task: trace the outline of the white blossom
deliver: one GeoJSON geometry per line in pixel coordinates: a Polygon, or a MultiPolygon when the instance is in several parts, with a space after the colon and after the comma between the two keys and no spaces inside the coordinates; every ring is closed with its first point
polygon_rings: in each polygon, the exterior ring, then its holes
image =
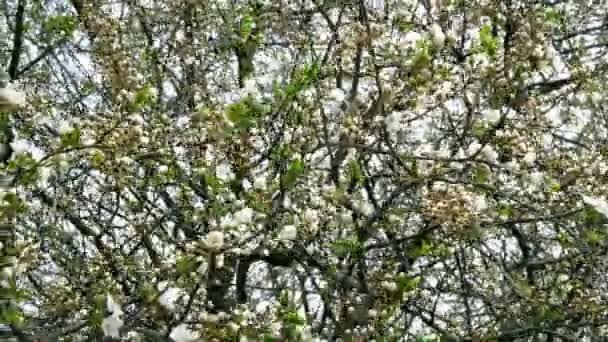
{"type": "Polygon", "coordinates": [[[330,98],[335,101],[337,102],[341,102],[344,101],[345,97],[345,94],[343,90],[338,88],[334,89],[330,92],[330,98]]]}
{"type": "Polygon", "coordinates": [[[169,336],[176,342],[193,342],[199,340],[199,334],[196,332],[189,329],[186,324],[182,323],[174,328],[169,336]]]}
{"type": "Polygon", "coordinates": [[[278,238],[281,240],[296,240],[297,238],[297,228],[293,225],[287,225],[285,226],[284,226],[280,233],[278,238]]]}
{"type": "Polygon", "coordinates": [[[385,118],[385,123],[386,127],[389,132],[394,133],[398,132],[401,128],[401,121],[403,117],[403,114],[399,112],[394,112],[390,114],[385,118]]]}
{"type": "Polygon", "coordinates": [[[24,94],[18,91],[14,90],[11,86],[6,86],[8,87],[0,88],[0,111],[11,111],[23,107],[26,103],[26,99],[24,94]]]}
{"type": "Polygon", "coordinates": [[[216,167],[216,175],[220,180],[224,181],[228,181],[233,180],[235,176],[229,164],[225,163],[222,163],[216,167]]]}
{"type": "Polygon", "coordinates": [[[57,126],[57,132],[61,135],[63,135],[69,133],[74,130],[74,127],[67,121],[60,121],[57,126]]]}
{"type": "Polygon", "coordinates": [[[526,154],[523,159],[524,162],[528,164],[533,164],[536,160],[537,156],[535,152],[533,151],[527,153],[526,154]]]}
{"type": "Polygon", "coordinates": [[[15,157],[23,154],[30,153],[32,158],[38,161],[42,159],[45,155],[44,151],[39,148],[35,145],[27,140],[23,139],[18,139],[10,143],[10,145],[13,150],[15,157]]]}
{"type": "Polygon", "coordinates": [[[592,207],[598,212],[604,216],[608,218],[608,204],[604,199],[597,197],[593,197],[584,195],[583,198],[583,202],[588,205],[592,207]]]}
{"type": "Polygon", "coordinates": [[[484,119],[491,124],[495,124],[496,123],[500,120],[501,114],[499,110],[495,109],[488,109],[483,112],[484,114],[484,119]]]}
{"type": "Polygon", "coordinates": [[[368,310],[368,316],[372,318],[376,317],[377,315],[377,311],[373,309],[369,309],[371,310],[368,310]]]}
{"type": "Polygon", "coordinates": [[[478,142],[474,142],[470,144],[467,150],[468,155],[472,155],[471,156],[476,153],[482,148],[482,144],[481,144],[478,142]]]}
{"type": "Polygon", "coordinates": [[[490,145],[486,145],[482,150],[482,152],[486,158],[487,161],[493,163],[497,163],[498,155],[498,154],[490,145]]]}
{"type": "Polygon", "coordinates": [[[252,208],[246,207],[234,213],[234,214],[233,218],[236,224],[248,224],[253,222],[253,215],[254,213],[252,208]]]}
{"type": "Polygon", "coordinates": [[[163,292],[158,299],[160,304],[164,307],[169,311],[174,311],[175,309],[175,303],[180,296],[181,294],[181,289],[173,287],[170,287],[163,292]]]}
{"type": "Polygon", "coordinates": [[[257,177],[254,179],[253,186],[254,188],[258,190],[262,190],[266,188],[266,182],[264,178],[262,177],[257,177]]]}
{"type": "Polygon", "coordinates": [[[538,172],[538,171],[530,174],[529,177],[532,184],[538,186],[542,185],[544,181],[544,175],[542,172],[538,172]]]}
{"type": "Polygon", "coordinates": [[[435,46],[439,48],[443,47],[446,37],[441,27],[436,23],[434,23],[431,28],[430,32],[431,34],[431,38],[435,46]]]}
{"type": "Polygon", "coordinates": [[[108,294],[106,303],[107,309],[110,315],[104,318],[102,322],[102,328],[104,335],[109,337],[116,338],[120,338],[120,329],[123,325],[123,321],[121,317],[123,313],[120,306],[114,300],[111,295],[108,294]]]}
{"type": "Polygon", "coordinates": [[[473,207],[474,207],[476,211],[480,212],[485,210],[488,208],[488,204],[485,196],[481,195],[477,195],[479,196],[475,196],[473,200],[473,207]]]}
{"type": "Polygon", "coordinates": [[[206,242],[206,246],[210,249],[215,250],[220,250],[224,245],[224,236],[223,232],[219,231],[212,231],[207,234],[205,242],[206,242]]]}
{"type": "Polygon", "coordinates": [[[371,216],[374,212],[374,208],[372,204],[367,202],[362,202],[359,207],[359,209],[363,215],[367,216],[371,216]]]}
{"type": "Polygon", "coordinates": [[[318,214],[315,210],[308,208],[303,212],[303,218],[305,222],[312,224],[316,223],[318,220],[318,214]]]}
{"type": "Polygon", "coordinates": [[[184,59],[184,63],[187,65],[193,65],[195,63],[196,59],[194,56],[189,56],[184,59]]]}
{"type": "Polygon", "coordinates": [[[15,155],[20,155],[25,154],[29,152],[31,152],[32,147],[30,143],[26,140],[24,139],[18,139],[10,143],[10,145],[15,155]]]}
{"type": "Polygon", "coordinates": [[[397,284],[393,281],[383,281],[381,284],[381,286],[385,289],[390,292],[393,292],[397,290],[397,284]]]}

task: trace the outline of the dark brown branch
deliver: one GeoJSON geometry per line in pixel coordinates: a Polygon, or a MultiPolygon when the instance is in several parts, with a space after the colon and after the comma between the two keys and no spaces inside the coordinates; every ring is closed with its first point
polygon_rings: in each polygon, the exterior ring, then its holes
{"type": "Polygon", "coordinates": [[[19,63],[21,56],[23,44],[23,35],[25,30],[24,19],[26,3],[26,0],[19,0],[18,2],[16,15],[15,30],[13,38],[13,46],[11,54],[11,60],[9,66],[8,72],[11,80],[17,79],[18,73],[18,69],[19,63]]]}

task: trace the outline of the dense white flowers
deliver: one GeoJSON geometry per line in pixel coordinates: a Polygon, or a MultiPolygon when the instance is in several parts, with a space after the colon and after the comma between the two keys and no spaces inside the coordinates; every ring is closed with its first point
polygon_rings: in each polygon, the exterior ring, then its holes
{"type": "Polygon", "coordinates": [[[533,164],[536,160],[537,156],[535,152],[533,151],[527,153],[526,154],[523,159],[524,162],[528,164],[533,164]]]}
{"type": "Polygon", "coordinates": [[[485,156],[487,161],[492,163],[496,163],[498,162],[498,158],[499,156],[497,151],[489,145],[486,145],[482,150],[483,155],[485,156]]]}
{"type": "Polygon", "coordinates": [[[13,89],[12,87],[8,86],[9,87],[0,88],[0,111],[10,111],[15,110],[22,107],[26,105],[26,99],[24,94],[20,92],[13,89]]]}
{"type": "Polygon", "coordinates": [[[10,143],[10,146],[12,149],[15,157],[25,154],[30,153],[33,159],[38,160],[42,159],[45,155],[43,151],[39,148],[29,141],[25,139],[17,139],[10,143]]]}
{"type": "Polygon", "coordinates": [[[264,178],[262,177],[256,177],[254,180],[253,184],[253,188],[257,190],[262,190],[266,188],[266,182],[264,178]]]}
{"type": "Polygon", "coordinates": [[[160,295],[159,299],[159,303],[169,311],[174,311],[175,309],[175,303],[180,296],[181,294],[181,289],[173,287],[169,287],[160,295]]]}
{"type": "Polygon", "coordinates": [[[316,224],[318,221],[318,214],[315,210],[308,208],[306,209],[305,209],[302,216],[305,222],[309,223],[310,224],[316,224]]]}
{"type": "Polygon", "coordinates": [[[172,339],[176,342],[191,342],[198,341],[199,339],[199,334],[189,329],[188,328],[186,324],[180,324],[173,329],[170,335],[171,339],[172,339]]]}
{"type": "Polygon", "coordinates": [[[385,281],[387,280],[383,281],[382,280],[381,287],[390,292],[393,292],[397,290],[398,288],[397,284],[393,281],[385,281]]]}
{"type": "Polygon", "coordinates": [[[283,227],[283,228],[280,232],[278,238],[281,240],[295,240],[297,237],[297,228],[293,225],[287,225],[283,227]]]}
{"type": "Polygon", "coordinates": [[[538,171],[530,174],[529,177],[530,180],[533,185],[538,186],[542,185],[544,181],[544,177],[545,177],[543,173],[538,171]]]}
{"type": "Polygon", "coordinates": [[[15,155],[20,155],[28,153],[31,149],[31,145],[27,140],[23,139],[18,139],[10,143],[10,145],[15,155]]]}
{"type": "Polygon", "coordinates": [[[233,180],[235,176],[229,164],[225,163],[221,164],[216,167],[216,175],[220,180],[224,181],[228,181],[233,180]]]}
{"type": "Polygon", "coordinates": [[[335,101],[337,102],[341,102],[344,101],[345,97],[345,94],[343,90],[338,88],[334,89],[330,92],[330,98],[335,101]]]}
{"type": "Polygon", "coordinates": [[[434,45],[439,48],[443,47],[446,39],[446,37],[441,27],[436,23],[434,23],[431,27],[430,34],[431,32],[431,38],[433,42],[434,45]]]}
{"type": "Polygon", "coordinates": [[[207,247],[212,250],[220,250],[224,245],[224,236],[223,232],[219,231],[212,231],[207,234],[205,241],[207,247]]]}
{"type": "Polygon", "coordinates": [[[401,129],[402,125],[403,113],[397,111],[392,113],[385,118],[385,124],[388,132],[395,133],[397,132],[401,129]]]}
{"type": "Polygon", "coordinates": [[[120,306],[114,300],[108,293],[106,303],[108,313],[109,311],[109,316],[105,317],[102,322],[102,328],[104,335],[109,337],[116,338],[120,338],[120,329],[123,325],[122,315],[123,313],[120,306]]]}
{"type": "Polygon", "coordinates": [[[248,224],[253,222],[253,216],[254,212],[252,208],[246,207],[234,213],[234,214],[233,218],[236,224],[248,224]]]}
{"type": "Polygon", "coordinates": [[[584,194],[583,198],[583,202],[588,205],[592,207],[598,212],[604,216],[608,218],[608,202],[601,198],[597,197],[585,196],[584,194]]]}
{"type": "Polygon", "coordinates": [[[501,116],[501,114],[499,110],[495,109],[488,109],[484,111],[483,112],[484,118],[487,122],[491,124],[495,124],[500,120],[501,116]]]}

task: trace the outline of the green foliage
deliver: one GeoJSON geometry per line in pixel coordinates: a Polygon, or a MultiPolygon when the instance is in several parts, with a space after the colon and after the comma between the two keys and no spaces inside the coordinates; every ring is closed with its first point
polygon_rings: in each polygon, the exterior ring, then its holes
{"type": "Polygon", "coordinates": [[[68,132],[61,135],[61,145],[64,147],[74,147],[79,145],[80,144],[81,134],[80,129],[76,128],[68,132]]]}
{"type": "Polygon", "coordinates": [[[513,217],[515,212],[511,204],[505,203],[500,203],[498,206],[498,211],[499,215],[504,217],[508,219],[513,217]]]}
{"type": "Polygon", "coordinates": [[[365,177],[363,174],[360,164],[355,160],[351,160],[349,163],[348,167],[351,178],[355,184],[363,184],[365,177]]]}
{"type": "Polygon", "coordinates": [[[226,116],[230,121],[236,125],[237,129],[242,130],[246,130],[255,127],[259,125],[260,120],[264,118],[266,111],[264,107],[254,99],[249,96],[241,101],[227,106],[226,111],[226,116]]]}
{"type": "Polygon", "coordinates": [[[196,258],[196,256],[185,256],[183,257],[182,257],[177,260],[175,268],[176,276],[179,277],[183,275],[187,275],[191,272],[195,271],[199,263],[196,258]]]}
{"type": "Polygon", "coordinates": [[[355,239],[347,239],[345,240],[338,240],[334,242],[332,246],[332,250],[335,255],[339,257],[345,257],[350,255],[356,258],[361,255],[363,251],[363,247],[359,241],[355,239]]]}
{"type": "Polygon", "coordinates": [[[488,181],[490,176],[490,172],[489,168],[485,165],[479,165],[474,169],[473,178],[473,182],[476,184],[486,184],[488,181]]]}
{"type": "Polygon", "coordinates": [[[65,15],[61,14],[59,15],[54,15],[49,17],[43,22],[42,27],[45,33],[62,38],[67,38],[71,37],[78,26],[78,19],[71,15],[65,15]]]}
{"type": "Polygon", "coordinates": [[[414,290],[418,288],[419,284],[423,281],[422,277],[411,277],[404,274],[405,275],[400,275],[397,279],[397,283],[399,288],[402,292],[406,292],[406,293],[414,290]]]}
{"type": "Polygon", "coordinates": [[[496,37],[492,33],[492,28],[490,24],[486,24],[480,31],[480,43],[482,51],[491,57],[495,57],[497,52],[497,41],[496,37]]]}
{"type": "Polygon", "coordinates": [[[145,107],[145,106],[150,104],[154,98],[153,88],[148,84],[137,91],[134,96],[131,105],[131,110],[135,112],[139,111],[145,107]]]}
{"type": "Polygon", "coordinates": [[[296,182],[299,177],[304,173],[304,164],[302,160],[296,158],[291,164],[288,169],[286,173],[281,176],[281,184],[283,188],[287,189],[292,187],[296,182]]]}
{"type": "Polygon", "coordinates": [[[247,15],[241,21],[239,33],[240,33],[240,37],[244,40],[246,40],[250,39],[252,34],[254,25],[255,25],[253,16],[247,15]]]}
{"type": "Polygon", "coordinates": [[[421,40],[416,42],[416,54],[413,59],[412,64],[413,64],[412,69],[416,71],[424,70],[428,68],[432,61],[431,46],[429,42],[425,40],[421,40]]]}
{"type": "Polygon", "coordinates": [[[432,253],[434,248],[434,244],[430,241],[424,240],[420,245],[413,248],[407,251],[408,256],[413,258],[417,258],[428,255],[432,253]]]}
{"type": "Polygon", "coordinates": [[[286,99],[292,99],[301,91],[306,89],[312,85],[318,78],[320,73],[320,67],[318,63],[314,62],[304,66],[300,71],[296,73],[291,82],[287,85],[283,91],[282,91],[286,99]]]}

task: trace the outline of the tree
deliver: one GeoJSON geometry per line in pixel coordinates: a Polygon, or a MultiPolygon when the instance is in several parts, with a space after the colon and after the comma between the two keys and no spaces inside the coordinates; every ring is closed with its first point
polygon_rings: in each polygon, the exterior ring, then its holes
{"type": "Polygon", "coordinates": [[[26,106],[3,111],[4,141],[11,149],[1,168],[15,191],[3,191],[2,218],[13,220],[2,227],[0,336],[21,341],[143,340],[147,341],[322,340],[567,341],[607,336],[606,265],[608,205],[606,201],[606,84],[608,28],[606,8],[577,1],[459,0],[334,1],[324,0],[162,1],[10,0],[1,3],[0,57],[15,90],[26,93],[26,106]]]}

